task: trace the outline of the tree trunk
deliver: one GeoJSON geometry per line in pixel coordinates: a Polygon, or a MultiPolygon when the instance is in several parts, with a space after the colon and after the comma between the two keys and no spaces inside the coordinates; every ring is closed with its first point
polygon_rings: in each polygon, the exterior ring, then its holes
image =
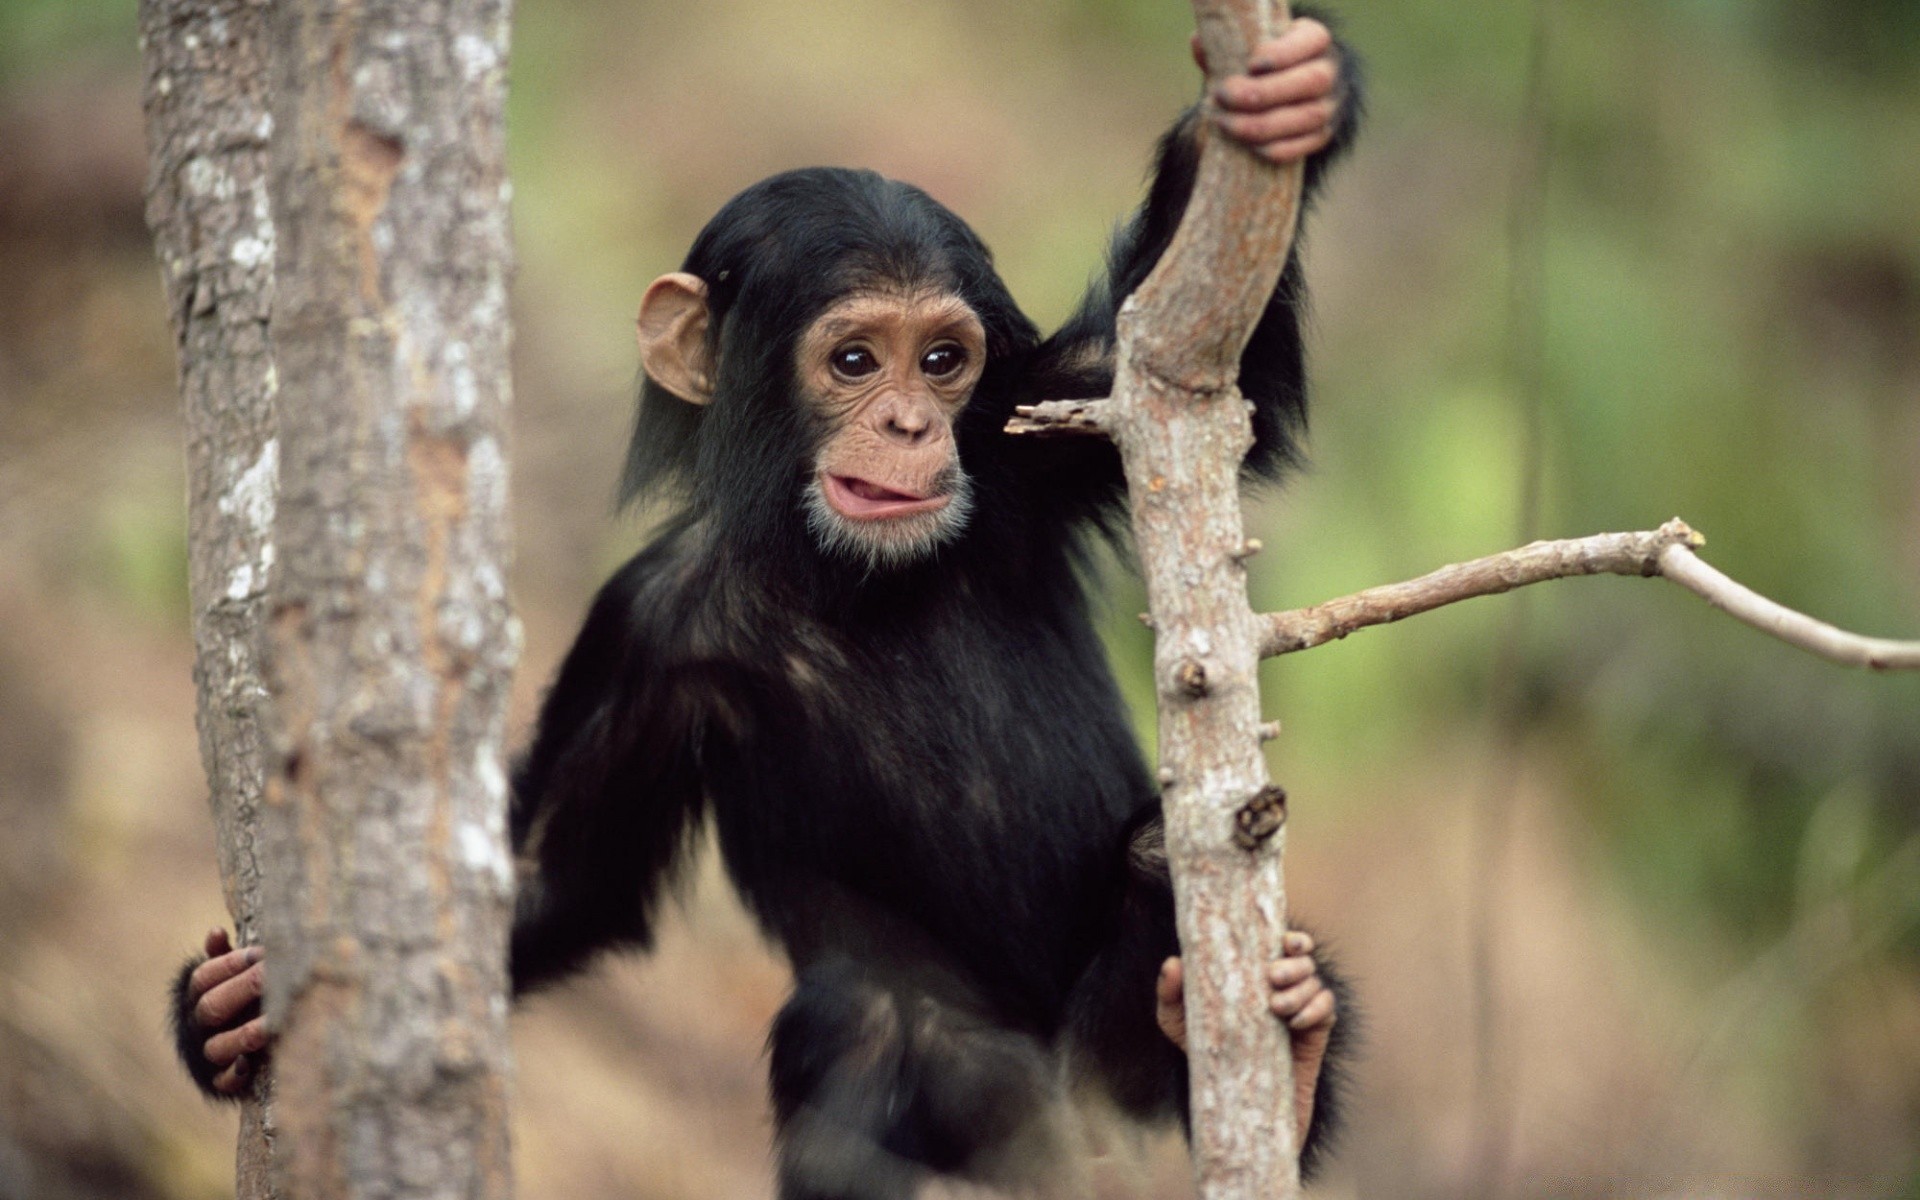
{"type": "MultiPolygon", "coordinates": [[[[274,233],[268,206],[265,8],[258,0],[143,0],[140,11],[150,163],[147,218],[154,235],[176,336],[187,441],[189,568],[201,756],[209,784],[223,887],[240,943],[257,942],[261,877],[254,839],[266,771],[261,721],[265,605],[273,558],[272,528],[277,482],[273,362],[267,336],[272,297],[274,233]]],[[[271,1079],[264,1076],[243,1106],[237,1158],[237,1200],[263,1200],[274,1195],[268,1169],[273,1123],[271,1079]]]]}
{"type": "Polygon", "coordinates": [[[342,1197],[509,1197],[506,953],[512,875],[505,837],[504,708],[519,637],[505,590],[509,235],[503,113],[509,12],[504,0],[279,0],[268,15],[273,126],[269,190],[278,233],[272,349],[279,373],[280,494],[271,621],[274,748],[262,824],[269,1016],[276,1029],[282,1187],[302,1200],[342,1197]]]}

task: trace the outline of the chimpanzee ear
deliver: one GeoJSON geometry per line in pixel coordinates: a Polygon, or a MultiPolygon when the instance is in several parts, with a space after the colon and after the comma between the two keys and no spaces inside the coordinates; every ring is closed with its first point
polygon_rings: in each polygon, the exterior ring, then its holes
{"type": "Polygon", "coordinates": [[[643,367],[650,380],[682,399],[699,406],[713,400],[713,382],[716,365],[708,344],[707,284],[697,276],[677,271],[657,278],[644,293],[637,320],[637,333],[643,367]]]}

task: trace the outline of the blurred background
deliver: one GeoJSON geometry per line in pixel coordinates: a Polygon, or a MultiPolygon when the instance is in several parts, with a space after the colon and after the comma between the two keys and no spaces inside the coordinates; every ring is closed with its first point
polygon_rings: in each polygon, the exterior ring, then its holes
{"type": "MultiPolygon", "coordinates": [[[[1607,577],[1467,604],[1267,666],[1268,710],[1287,722],[1271,763],[1294,797],[1289,890],[1360,982],[1368,1034],[1352,1136],[1322,1196],[1920,1197],[1920,680],[1844,671],[1762,638],[1668,585],[1607,577]]],[[[1678,513],[1711,536],[1710,561],[1786,603],[1865,632],[1920,637],[1920,7],[1911,0],[1635,0],[1554,7],[1541,42],[1529,3],[1354,2],[1345,27],[1371,67],[1371,123],[1309,229],[1317,391],[1310,471],[1253,507],[1257,606],[1298,606],[1542,536],[1649,527],[1678,513]]],[[[0,1198],[209,1198],[229,1193],[233,1118],[196,1100],[160,1033],[164,982],[222,911],[191,718],[180,439],[171,338],[142,214],[144,155],[133,0],[0,0],[0,1198]]],[[[978,224],[1019,298],[1044,325],[1069,310],[1113,221],[1137,201],[1149,142],[1196,90],[1177,0],[710,0],[704,3],[520,0],[515,37],[511,136],[517,201],[517,599],[528,631],[515,720],[522,729],[594,586],[645,534],[609,507],[636,372],[630,320],[640,294],[724,198],[772,170],[819,162],[866,165],[919,183],[978,224]]],[[[529,1197],[757,1197],[770,1191],[759,1045],[787,980],[709,867],[652,960],[611,964],[516,1019],[520,1194],[529,1197]]],[[[1155,1141],[1110,1152],[1103,1196],[1185,1196],[1177,1148],[1155,1141]]],[[[1152,737],[1138,589],[1118,575],[1110,644],[1152,737]]]]}

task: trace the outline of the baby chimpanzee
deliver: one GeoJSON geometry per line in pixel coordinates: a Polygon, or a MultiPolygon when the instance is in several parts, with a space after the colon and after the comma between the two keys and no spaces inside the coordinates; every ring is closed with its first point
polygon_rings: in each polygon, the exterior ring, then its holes
{"type": "MultiPolygon", "coordinates": [[[[726,866],[746,903],[791,959],[797,983],[769,1038],[782,1197],[905,1197],[941,1176],[1022,1190],[1058,1176],[1068,1084],[1091,1084],[1138,1117],[1178,1119],[1187,1095],[1176,936],[1155,791],[1089,616],[1085,553],[1125,500],[1117,454],[1106,443],[1015,440],[1002,430],[1017,403],[1104,395],[1111,385],[1115,311],[1167,246],[1193,187],[1198,139],[1208,122],[1275,162],[1306,159],[1309,192],[1352,135],[1359,106],[1353,59],[1318,19],[1300,18],[1164,137],[1146,205],[1116,238],[1107,272],[1060,331],[1043,340],[1006,291],[983,244],[964,222],[916,188],[861,171],[812,168],[771,177],[729,201],[698,236],[683,266],[647,288],[637,322],[646,379],[625,477],[628,496],[667,494],[679,505],[658,536],[603,587],[553,686],[515,780],[511,831],[523,870],[511,954],[516,991],[555,981],[603,949],[649,945],[662,892],[710,816],[726,866]]],[[[242,1092],[269,1038],[257,1008],[263,964],[216,933],[177,989],[181,1051],[197,1080],[218,1095],[242,1092]]],[[[1255,406],[1251,474],[1276,475],[1291,458],[1304,407],[1300,268],[1290,261],[1244,354],[1238,385],[1255,406]]],[[[1291,1028],[1307,1167],[1324,1156],[1335,1109],[1336,986],[1297,931],[1271,971],[1273,1012],[1291,1028]]]]}

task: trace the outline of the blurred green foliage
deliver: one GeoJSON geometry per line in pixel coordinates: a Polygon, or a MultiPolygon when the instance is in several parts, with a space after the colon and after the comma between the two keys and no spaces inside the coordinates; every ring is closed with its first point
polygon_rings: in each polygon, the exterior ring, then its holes
{"type": "Polygon", "coordinates": [[[62,69],[70,59],[81,56],[128,57],[134,51],[136,0],[0,0],[0,87],[11,85],[41,69],[62,69]]]}
{"type": "MultiPolygon", "coordinates": [[[[1545,111],[1519,111],[1532,5],[1485,6],[1463,21],[1457,8],[1412,0],[1356,10],[1351,21],[1375,71],[1375,136],[1406,123],[1434,126],[1433,96],[1504,126],[1515,143],[1528,123],[1544,123],[1550,155],[1544,212],[1545,529],[1552,536],[1648,526],[1679,512],[1709,534],[1708,557],[1735,576],[1787,603],[1856,629],[1892,634],[1920,631],[1920,502],[1920,225],[1920,11],[1908,4],[1551,6],[1545,111]]],[[[1920,828],[1920,680],[1844,673],[1765,640],[1684,598],[1619,580],[1558,584],[1532,597],[1525,670],[1532,740],[1558,758],[1612,849],[1624,888],[1678,926],[1748,945],[1776,937],[1808,906],[1807,864],[1824,860],[1818,815],[1843,804],[1854,820],[1848,871],[1831,872],[1825,891],[1842,890],[1920,828]]],[[[1510,201],[1503,177],[1476,212],[1435,194],[1434,213],[1477,247],[1437,287],[1399,303],[1376,295],[1359,334],[1323,323],[1314,476],[1294,486],[1268,604],[1302,603],[1505,545],[1514,527],[1525,416],[1509,364],[1502,229],[1510,201]]],[[[1303,759],[1339,745],[1418,745],[1418,730],[1471,729],[1513,601],[1495,600],[1268,668],[1303,759]]],[[[1920,949],[1910,909],[1902,932],[1908,952],[1920,949]]]]}

